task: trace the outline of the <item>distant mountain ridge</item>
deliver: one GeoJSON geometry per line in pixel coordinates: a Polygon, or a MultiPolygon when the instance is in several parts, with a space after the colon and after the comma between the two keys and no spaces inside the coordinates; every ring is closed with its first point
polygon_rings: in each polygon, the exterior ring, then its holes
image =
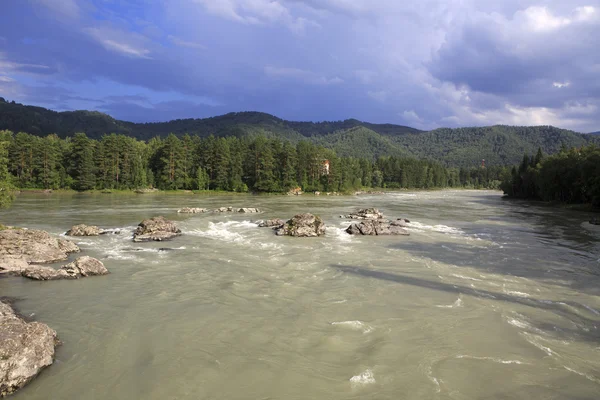
{"type": "Polygon", "coordinates": [[[555,153],[562,147],[578,147],[591,143],[600,143],[600,135],[583,134],[550,126],[518,127],[500,125],[487,127],[458,128],[454,129],[446,128],[424,131],[405,126],[390,124],[373,124],[354,119],[326,122],[301,122],[287,121],[266,113],[256,112],[238,112],[202,119],[184,119],[155,123],[135,123],[117,120],[106,114],[94,111],[76,111],[58,112],[40,107],[23,105],[0,98],[0,130],[9,130],[43,136],[54,133],[61,137],[66,137],[78,132],[85,132],[89,137],[97,139],[108,133],[123,134],[144,140],[157,136],[166,136],[171,133],[180,136],[187,134],[205,137],[210,135],[239,137],[262,135],[284,139],[296,143],[301,140],[308,140],[334,150],[341,156],[373,159],[382,156],[416,157],[434,159],[449,166],[468,167],[480,165],[482,159],[486,160],[487,165],[511,165],[519,162],[525,152],[533,154],[540,148],[547,154],[555,153]]]}

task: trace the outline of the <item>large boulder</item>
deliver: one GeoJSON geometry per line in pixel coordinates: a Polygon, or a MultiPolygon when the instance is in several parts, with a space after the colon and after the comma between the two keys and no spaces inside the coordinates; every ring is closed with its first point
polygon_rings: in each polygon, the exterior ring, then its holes
{"type": "Polygon", "coordinates": [[[80,278],[92,276],[107,275],[109,272],[101,261],[88,256],[83,256],[70,263],[65,265],[58,269],[50,267],[32,265],[22,270],[20,274],[24,277],[36,280],[78,279],[80,278]]]}
{"type": "Polygon", "coordinates": [[[80,225],[75,225],[69,230],[66,233],[67,236],[98,236],[102,234],[102,230],[97,226],[90,226],[83,224],[78,224],[80,225]]]}
{"type": "Polygon", "coordinates": [[[343,218],[351,219],[370,220],[376,220],[385,218],[383,214],[379,210],[375,208],[364,208],[366,209],[361,209],[355,212],[348,215],[340,216],[343,218]]]}
{"type": "Polygon", "coordinates": [[[9,304],[0,301],[0,397],[10,395],[27,384],[44,368],[52,364],[54,360],[55,346],[59,344],[56,332],[43,323],[35,322],[27,322],[20,318],[9,304]]]}
{"type": "Polygon", "coordinates": [[[404,228],[407,226],[405,220],[390,221],[382,220],[365,220],[358,223],[351,224],[346,230],[346,232],[352,235],[403,235],[407,236],[411,234],[404,228]]]}
{"type": "Polygon", "coordinates": [[[175,223],[166,219],[161,216],[159,216],[144,220],[139,224],[133,235],[133,242],[159,241],[169,240],[181,235],[181,230],[177,228],[175,223]]]}
{"type": "Polygon", "coordinates": [[[76,244],[70,241],[55,237],[44,231],[39,230],[19,229],[5,229],[0,232],[0,258],[19,258],[28,263],[51,263],[68,259],[68,254],[81,251],[76,244]]]}
{"type": "Polygon", "coordinates": [[[325,225],[321,218],[309,213],[305,213],[303,214],[298,214],[288,221],[283,225],[276,229],[276,235],[281,236],[308,237],[315,237],[325,235],[325,225]]]}
{"type": "Polygon", "coordinates": [[[236,210],[238,211],[236,212],[241,213],[258,213],[261,211],[257,208],[240,208],[236,210]]]}
{"type": "Polygon", "coordinates": [[[268,227],[275,228],[282,227],[286,222],[285,220],[281,219],[269,219],[271,220],[258,221],[257,223],[258,227],[268,227]]]}

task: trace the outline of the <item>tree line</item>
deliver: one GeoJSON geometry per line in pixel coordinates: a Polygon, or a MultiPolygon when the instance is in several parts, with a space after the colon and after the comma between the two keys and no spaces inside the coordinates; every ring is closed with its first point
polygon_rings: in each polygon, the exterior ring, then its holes
{"type": "Polygon", "coordinates": [[[551,156],[544,156],[540,148],[536,155],[525,154],[520,164],[513,167],[510,173],[506,173],[500,186],[504,193],[510,197],[526,199],[536,199],[546,201],[553,201],[572,204],[589,204],[595,207],[600,207],[600,147],[592,145],[569,149],[565,147],[558,153],[551,156]]]}
{"type": "Polygon", "coordinates": [[[305,191],[343,192],[363,188],[439,188],[456,187],[497,188],[502,174],[502,168],[485,168],[457,169],[447,168],[435,161],[400,157],[380,157],[375,160],[367,158],[339,157],[334,151],[307,141],[300,141],[295,145],[290,142],[264,136],[248,137],[205,137],[186,135],[180,138],[172,134],[164,138],[156,137],[146,142],[121,134],[108,134],[97,140],[89,138],[83,132],[63,139],[54,134],[43,137],[20,132],[0,131],[0,179],[18,188],[60,189],[89,190],[155,188],[163,190],[213,190],[243,192],[285,192],[292,188],[300,187],[305,191]]]}

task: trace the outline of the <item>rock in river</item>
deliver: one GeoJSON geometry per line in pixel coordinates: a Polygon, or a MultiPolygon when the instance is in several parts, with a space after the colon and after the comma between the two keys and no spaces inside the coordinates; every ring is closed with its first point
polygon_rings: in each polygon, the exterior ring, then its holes
{"type": "Polygon", "coordinates": [[[66,233],[67,236],[98,236],[102,233],[101,229],[97,226],[90,226],[83,224],[78,224],[80,225],[75,225],[69,230],[66,233]]]}
{"type": "Polygon", "coordinates": [[[200,213],[204,213],[208,212],[208,210],[203,208],[195,208],[185,207],[179,210],[176,212],[181,213],[193,214],[200,213]]]}
{"type": "Polygon", "coordinates": [[[24,277],[36,280],[78,279],[83,277],[103,275],[109,274],[109,272],[105,267],[102,262],[94,258],[87,256],[81,256],[73,262],[65,265],[58,269],[44,266],[31,265],[21,271],[21,275],[24,277]]]}
{"type": "Polygon", "coordinates": [[[159,216],[144,220],[139,224],[133,235],[133,242],[160,241],[168,240],[181,235],[181,230],[177,228],[175,223],[166,219],[161,216],[159,216]]]}
{"type": "Polygon", "coordinates": [[[371,220],[384,219],[384,215],[376,208],[364,208],[366,209],[361,209],[353,213],[346,215],[341,216],[342,218],[355,219],[371,220]]]}
{"type": "Polygon", "coordinates": [[[10,395],[27,384],[44,368],[52,364],[54,360],[55,346],[59,344],[56,332],[43,323],[25,321],[17,315],[10,305],[0,301],[0,397],[10,395]]]}
{"type": "Polygon", "coordinates": [[[44,231],[39,230],[19,229],[8,229],[0,231],[0,258],[17,259],[21,259],[28,263],[49,263],[66,260],[70,253],[79,252],[80,250],[74,243],[67,240],[55,237],[44,231]]]}
{"type": "Polygon", "coordinates": [[[406,224],[405,220],[390,221],[374,220],[364,220],[359,223],[351,224],[346,230],[347,233],[354,235],[403,235],[407,236],[411,234],[404,228],[406,224]]]}
{"type": "Polygon", "coordinates": [[[258,221],[257,223],[258,227],[279,227],[283,226],[286,222],[285,220],[281,219],[272,219],[270,220],[258,221]]]}
{"type": "Polygon", "coordinates": [[[308,237],[315,237],[325,235],[325,225],[321,218],[309,213],[305,213],[303,214],[298,214],[288,221],[283,225],[276,229],[276,235],[281,236],[308,237]]]}

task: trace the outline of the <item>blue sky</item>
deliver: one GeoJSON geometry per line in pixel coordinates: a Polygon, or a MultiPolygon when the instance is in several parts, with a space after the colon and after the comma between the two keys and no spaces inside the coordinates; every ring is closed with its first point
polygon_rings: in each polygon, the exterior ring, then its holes
{"type": "Polygon", "coordinates": [[[498,124],[523,125],[553,125],[584,132],[600,130],[600,0],[514,0],[498,1],[468,0],[425,0],[417,1],[383,0],[0,0],[0,97],[59,110],[86,109],[100,110],[120,119],[142,122],[217,115],[233,111],[264,111],[291,120],[339,120],[348,118],[403,124],[423,129],[498,124]]]}

